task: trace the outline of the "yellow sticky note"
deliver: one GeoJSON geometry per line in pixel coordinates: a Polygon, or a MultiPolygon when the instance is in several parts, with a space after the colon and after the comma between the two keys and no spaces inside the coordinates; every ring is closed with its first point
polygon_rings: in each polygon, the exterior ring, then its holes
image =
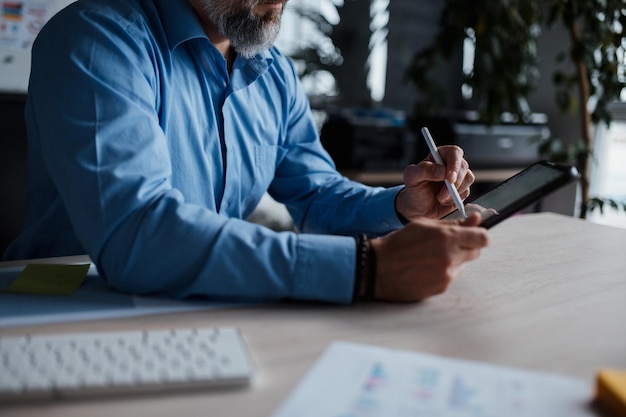
{"type": "Polygon", "coordinates": [[[603,369],[598,372],[596,380],[596,396],[595,401],[598,406],[604,411],[615,417],[626,417],[626,371],[622,370],[608,369],[603,369]]]}
{"type": "Polygon", "coordinates": [[[78,289],[84,280],[90,266],[89,264],[74,264],[70,265],[54,264],[28,264],[22,272],[4,291],[12,293],[58,295],[70,295],[78,289]]]}

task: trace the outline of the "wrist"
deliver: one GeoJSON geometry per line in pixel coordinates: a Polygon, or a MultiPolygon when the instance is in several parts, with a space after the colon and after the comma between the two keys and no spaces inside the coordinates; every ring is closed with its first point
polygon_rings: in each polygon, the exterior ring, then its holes
{"type": "Polygon", "coordinates": [[[402,213],[399,208],[399,199],[401,198],[401,194],[405,191],[405,188],[402,188],[396,195],[395,199],[394,200],[394,206],[395,212],[398,218],[403,225],[405,225],[410,222],[402,213]]]}

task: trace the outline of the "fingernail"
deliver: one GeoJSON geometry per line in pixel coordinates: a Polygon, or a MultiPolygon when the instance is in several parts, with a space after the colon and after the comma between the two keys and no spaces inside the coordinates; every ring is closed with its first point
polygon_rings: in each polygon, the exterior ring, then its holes
{"type": "Polygon", "coordinates": [[[450,179],[450,181],[453,185],[455,183],[458,177],[458,173],[457,172],[453,172],[450,179]]]}

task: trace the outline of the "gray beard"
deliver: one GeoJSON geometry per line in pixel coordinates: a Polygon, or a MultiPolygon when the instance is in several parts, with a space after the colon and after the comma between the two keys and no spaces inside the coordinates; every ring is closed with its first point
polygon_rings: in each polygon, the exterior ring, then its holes
{"type": "Polygon", "coordinates": [[[274,43],[279,33],[282,14],[274,13],[265,17],[260,17],[253,13],[250,8],[243,10],[231,11],[227,13],[221,12],[207,2],[205,10],[210,20],[215,24],[222,35],[229,39],[231,44],[237,53],[247,59],[252,57],[264,50],[269,49],[274,43]]]}

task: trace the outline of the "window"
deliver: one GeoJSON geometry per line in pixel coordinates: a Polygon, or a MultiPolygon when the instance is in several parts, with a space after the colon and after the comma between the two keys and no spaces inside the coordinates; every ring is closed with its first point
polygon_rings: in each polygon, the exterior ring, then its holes
{"type": "MultiPolygon", "coordinates": [[[[356,64],[365,75],[363,88],[369,90],[370,101],[381,102],[385,95],[385,86],[387,63],[387,29],[389,21],[389,8],[390,0],[374,0],[346,3],[342,0],[321,0],[314,2],[307,0],[291,0],[285,11],[280,35],[277,41],[277,45],[281,51],[293,59],[299,72],[305,89],[311,97],[332,97],[349,94],[350,88],[341,85],[342,81],[356,64]],[[353,54],[354,49],[365,50],[363,56],[353,54]]],[[[355,78],[348,75],[348,79],[354,82],[355,78]]],[[[350,102],[353,97],[347,97],[345,101],[350,102]]]]}
{"type": "MultiPolygon", "coordinates": [[[[626,201],[626,101],[614,105],[612,113],[613,121],[608,129],[603,125],[597,128],[592,178],[592,183],[591,195],[614,199],[621,202],[626,201]]],[[[602,224],[626,228],[626,212],[622,209],[618,211],[606,206],[602,215],[597,209],[588,216],[591,221],[602,224]]]]}

